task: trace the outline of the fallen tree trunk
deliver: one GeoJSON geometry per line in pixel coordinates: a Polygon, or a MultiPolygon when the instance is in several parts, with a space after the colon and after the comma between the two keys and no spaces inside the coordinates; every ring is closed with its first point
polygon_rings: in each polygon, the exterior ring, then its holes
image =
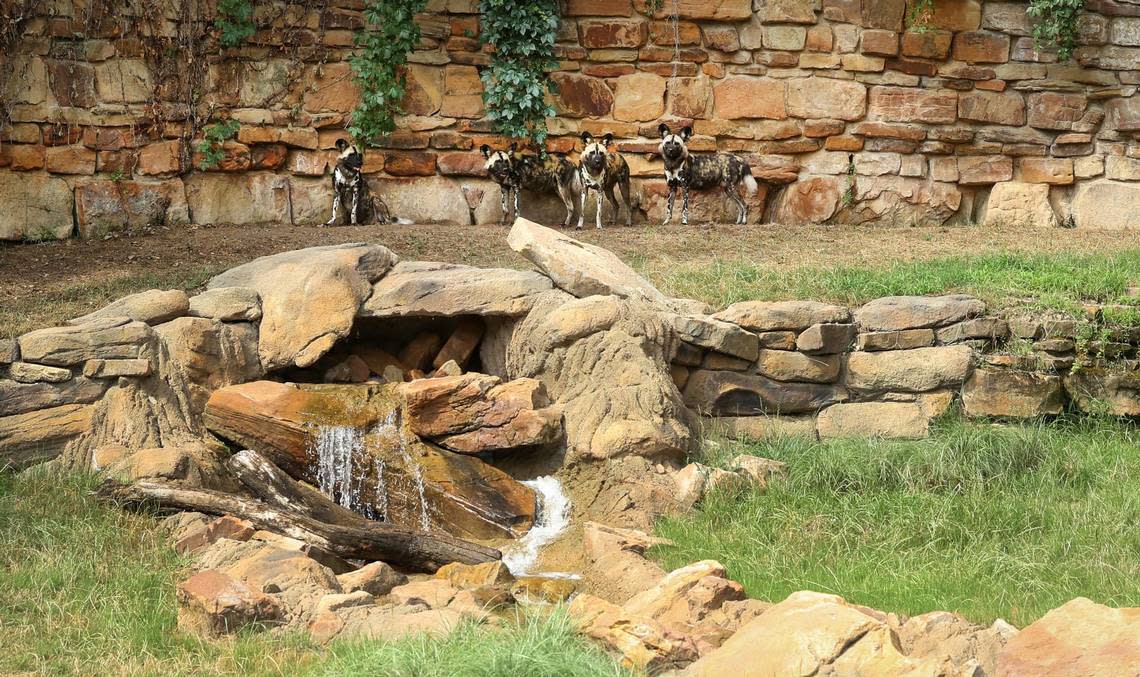
{"type": "Polygon", "coordinates": [[[347,526],[370,526],[376,523],[336,503],[315,488],[295,480],[261,454],[251,450],[243,450],[230,457],[225,465],[255,497],[276,508],[308,517],[323,523],[347,526]]]}
{"type": "Polygon", "coordinates": [[[432,572],[445,564],[453,562],[476,564],[500,559],[502,554],[498,550],[448,536],[438,536],[378,522],[368,522],[352,525],[328,524],[305,515],[279,509],[262,501],[243,498],[215,491],[185,489],[166,483],[147,481],[127,485],[108,479],[97,490],[97,496],[134,509],[156,507],[168,509],[194,511],[217,515],[229,515],[249,521],[259,528],[310,543],[342,558],[382,561],[408,569],[432,572]]]}

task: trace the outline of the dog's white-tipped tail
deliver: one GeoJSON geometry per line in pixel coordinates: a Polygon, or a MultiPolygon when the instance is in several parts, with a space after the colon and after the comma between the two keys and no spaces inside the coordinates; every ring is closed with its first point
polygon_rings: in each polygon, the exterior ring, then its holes
{"type": "Polygon", "coordinates": [[[401,217],[397,217],[394,222],[399,225],[413,225],[415,222],[409,219],[401,217]]]}
{"type": "Polygon", "coordinates": [[[752,175],[750,172],[744,176],[743,181],[748,195],[754,195],[758,190],[758,185],[756,179],[752,175]]]}

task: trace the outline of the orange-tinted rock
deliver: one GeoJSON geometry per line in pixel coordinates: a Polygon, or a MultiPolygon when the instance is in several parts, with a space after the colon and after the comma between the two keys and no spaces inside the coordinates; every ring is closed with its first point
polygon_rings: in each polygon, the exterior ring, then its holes
{"type": "Polygon", "coordinates": [[[1024,98],[1018,92],[1006,92],[1002,93],[978,91],[960,93],[958,103],[958,114],[960,119],[995,124],[1017,126],[1025,125],[1026,120],[1026,104],[1024,98]]]}
{"type": "Polygon", "coordinates": [[[565,11],[568,16],[631,16],[633,12],[631,0],[568,0],[565,11]]]}
{"type": "Polygon", "coordinates": [[[897,122],[923,122],[933,124],[953,123],[957,118],[957,93],[952,91],[929,91],[900,87],[877,86],[871,88],[870,94],[869,117],[872,119],[897,122]]]}
{"type": "Polygon", "coordinates": [[[435,173],[436,165],[435,155],[428,152],[385,152],[384,171],[394,176],[429,176],[435,173]]]}
{"type": "Polygon", "coordinates": [[[1087,98],[1082,94],[1074,94],[1055,92],[1042,92],[1029,95],[1029,109],[1028,122],[1030,126],[1041,129],[1066,130],[1073,128],[1073,123],[1079,122],[1084,115],[1087,105],[1087,98]]]}
{"type": "Polygon", "coordinates": [[[287,148],[284,144],[273,143],[271,144],[261,144],[251,147],[250,152],[250,169],[279,169],[285,164],[288,152],[287,148]]]}
{"type": "Polygon", "coordinates": [[[862,7],[861,18],[862,25],[867,28],[875,28],[896,31],[901,30],[906,9],[906,0],[876,0],[872,2],[864,2],[862,7]]]}
{"type": "Polygon", "coordinates": [[[592,21],[581,21],[578,26],[580,46],[590,49],[607,48],[637,48],[646,43],[647,29],[645,22],[635,20],[623,21],[617,20],[605,21],[596,20],[592,21]]]}
{"type": "Polygon", "coordinates": [[[177,179],[158,182],[115,181],[93,180],[76,186],[75,193],[77,222],[80,236],[86,238],[98,238],[111,232],[126,229],[140,229],[148,226],[184,223],[189,220],[182,181],[177,179]]]}
{"type": "Polygon", "coordinates": [[[952,51],[953,59],[970,63],[1004,63],[1009,60],[1010,50],[1010,37],[999,33],[993,33],[978,31],[959,33],[954,37],[952,51]]]}
{"type": "Polygon", "coordinates": [[[76,174],[89,175],[95,173],[96,159],[96,152],[81,146],[57,146],[47,148],[44,157],[44,164],[47,171],[57,174],[76,174]]]}
{"type": "Polygon", "coordinates": [[[17,171],[29,171],[45,168],[45,147],[40,145],[22,144],[9,144],[0,149],[10,169],[17,171]]]}
{"type": "Polygon", "coordinates": [[[680,78],[668,84],[669,106],[670,114],[684,118],[701,118],[705,116],[711,96],[711,87],[708,80],[704,78],[680,78]]]}
{"type": "Polygon", "coordinates": [[[718,117],[729,119],[748,118],[785,119],[788,115],[785,99],[785,82],[773,79],[746,77],[729,77],[713,85],[713,92],[715,103],[715,112],[718,117]]]}
{"type": "Polygon", "coordinates": [[[894,56],[898,54],[899,48],[899,37],[896,32],[887,30],[872,30],[864,30],[861,37],[861,53],[868,54],[886,56],[894,56]]]}
{"type": "Polygon", "coordinates": [[[1140,609],[1106,607],[1085,598],[1077,598],[1051,611],[1013,637],[998,656],[995,674],[999,677],[1060,677],[1064,675],[1107,676],[1133,673],[1140,660],[1140,609]]]}
{"type": "Polygon", "coordinates": [[[959,177],[959,183],[963,185],[984,185],[1011,180],[1013,172],[1012,159],[1004,156],[964,156],[957,158],[959,177]]]}
{"type": "Polygon", "coordinates": [[[834,177],[812,177],[803,179],[789,186],[781,193],[779,202],[776,207],[779,221],[789,223],[823,223],[832,217],[838,209],[843,190],[838,179],[834,177]]]}
{"type": "MultiPolygon", "coordinates": [[[[752,5],[751,0],[677,0],[677,15],[682,18],[700,20],[729,21],[739,21],[749,19],[752,15],[752,5]]],[[[650,13],[650,5],[653,5],[653,16],[658,19],[669,18],[672,13],[672,4],[668,7],[652,3],[651,0],[634,0],[634,6],[637,11],[646,14],[650,13]]]]}
{"type": "Polygon", "coordinates": [[[182,171],[181,143],[178,139],[145,145],[140,151],[138,157],[138,173],[146,175],[157,175],[176,174],[182,171]]]}
{"type": "Polygon", "coordinates": [[[1062,158],[1026,157],[1019,160],[1020,177],[1022,181],[1033,183],[1042,183],[1058,185],[1066,185],[1074,183],[1074,164],[1072,159],[1062,158]]]}
{"type": "Polygon", "coordinates": [[[555,73],[551,77],[558,89],[557,102],[563,114],[572,117],[600,117],[608,114],[614,103],[614,95],[601,79],[570,73],[555,73]]]}
{"type": "Polygon", "coordinates": [[[487,175],[485,167],[485,158],[479,152],[452,152],[450,153],[442,153],[437,156],[437,165],[440,173],[444,175],[483,177],[487,175]]]}
{"type": "Polygon", "coordinates": [[[275,623],[282,617],[282,610],[272,596],[255,590],[245,583],[215,570],[208,570],[196,574],[178,585],[177,594],[179,604],[178,625],[182,630],[209,636],[232,634],[254,623],[275,623]]]}
{"type": "Polygon", "coordinates": [[[354,80],[350,64],[344,63],[332,63],[310,68],[304,81],[307,85],[302,101],[305,110],[311,112],[332,112],[349,113],[354,109],[360,98],[360,91],[354,80]]]}
{"type": "Polygon", "coordinates": [[[952,33],[945,31],[908,32],[902,35],[901,52],[903,56],[939,60],[945,59],[948,55],[951,47],[952,33]]]}

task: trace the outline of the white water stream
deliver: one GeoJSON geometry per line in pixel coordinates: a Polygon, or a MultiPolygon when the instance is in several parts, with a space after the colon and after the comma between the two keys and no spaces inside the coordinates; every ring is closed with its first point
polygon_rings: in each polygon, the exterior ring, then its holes
{"type": "Polygon", "coordinates": [[[571,503],[558,480],[551,476],[543,476],[522,483],[535,490],[538,495],[538,508],[535,523],[525,535],[508,549],[504,550],[502,560],[512,574],[517,577],[533,574],[532,569],[536,563],[540,549],[558,537],[569,524],[571,503]]]}

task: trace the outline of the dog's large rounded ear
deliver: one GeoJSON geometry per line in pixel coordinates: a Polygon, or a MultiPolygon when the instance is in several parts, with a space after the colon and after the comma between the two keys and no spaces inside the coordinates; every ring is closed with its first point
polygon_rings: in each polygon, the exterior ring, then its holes
{"type": "Polygon", "coordinates": [[[612,133],[607,133],[603,138],[603,144],[608,147],[612,144],[614,136],[612,133]]]}
{"type": "Polygon", "coordinates": [[[663,138],[669,134],[669,127],[665,123],[661,123],[658,128],[659,134],[663,138]]]}
{"type": "Polygon", "coordinates": [[[348,141],[343,138],[338,138],[335,143],[335,148],[339,151],[343,151],[348,145],[348,141]]]}
{"type": "Polygon", "coordinates": [[[682,129],[681,134],[682,139],[686,141],[692,136],[692,127],[687,126],[682,129]]]}
{"type": "Polygon", "coordinates": [[[490,146],[487,144],[483,144],[480,149],[485,158],[489,158],[491,150],[490,146]]]}
{"type": "Polygon", "coordinates": [[[580,136],[581,140],[582,140],[583,144],[588,145],[591,143],[593,138],[591,133],[588,131],[583,131],[580,136]]]}

